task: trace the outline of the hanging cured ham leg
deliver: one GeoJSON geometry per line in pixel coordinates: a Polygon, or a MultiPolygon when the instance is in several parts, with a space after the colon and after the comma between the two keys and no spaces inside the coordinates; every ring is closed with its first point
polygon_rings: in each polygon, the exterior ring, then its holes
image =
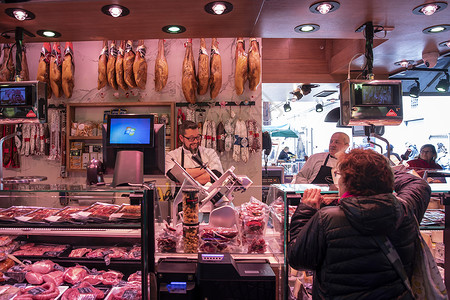
{"type": "Polygon", "coordinates": [[[115,65],[116,77],[116,81],[119,87],[124,90],[127,90],[128,88],[127,84],[125,83],[124,76],[124,68],[123,64],[124,58],[124,54],[125,42],[126,41],[122,40],[118,49],[118,52],[115,65]]]}
{"type": "Polygon", "coordinates": [[[168,78],[168,66],[164,51],[164,40],[160,39],[158,43],[158,52],[155,63],[155,90],[158,92],[162,90],[165,86],[167,82],[168,78]]]}
{"type": "Polygon", "coordinates": [[[206,48],[206,43],[204,38],[201,38],[198,62],[198,73],[197,77],[198,81],[198,95],[202,95],[206,94],[208,88],[209,78],[209,59],[208,54],[206,48]]]}
{"type": "Polygon", "coordinates": [[[140,40],[138,46],[136,50],[136,54],[133,66],[133,70],[136,83],[137,87],[141,89],[145,89],[145,87],[147,80],[147,63],[145,59],[146,49],[145,45],[144,44],[144,40],[140,40]]]}
{"type": "Polygon", "coordinates": [[[248,71],[248,58],[246,53],[245,52],[245,47],[243,38],[238,38],[236,47],[236,51],[235,58],[236,62],[235,67],[236,65],[235,74],[235,86],[236,94],[238,95],[242,95],[244,90],[244,85],[247,79],[248,71]]]}
{"type": "Polygon", "coordinates": [[[50,64],[50,84],[52,91],[53,94],[58,98],[62,96],[62,60],[60,43],[56,41],[53,45],[53,48],[51,53],[50,64]]]}
{"type": "Polygon", "coordinates": [[[221,58],[218,47],[218,42],[216,38],[213,38],[212,41],[211,46],[210,69],[210,93],[211,99],[215,99],[218,95],[220,91],[222,84],[222,67],[221,58]]]}
{"type": "Polygon", "coordinates": [[[29,81],[29,71],[27,61],[26,52],[26,48],[24,44],[22,47],[22,55],[21,68],[20,77],[22,81],[29,81]]]}
{"type": "Polygon", "coordinates": [[[45,42],[41,50],[40,57],[38,65],[37,78],[38,81],[45,82],[47,85],[47,98],[50,99],[52,94],[49,79],[49,71],[50,59],[51,47],[50,43],[45,42]]]}
{"type": "Polygon", "coordinates": [[[74,71],[73,50],[73,46],[71,42],[66,42],[66,44],[64,52],[64,59],[62,65],[62,87],[64,94],[66,98],[71,98],[72,96],[74,85],[74,71]]]}
{"type": "Polygon", "coordinates": [[[261,72],[261,66],[259,49],[259,45],[256,39],[257,38],[252,38],[251,37],[250,42],[251,43],[248,55],[248,72],[249,86],[250,90],[255,91],[260,82],[261,72]]]}
{"type": "Polygon", "coordinates": [[[183,93],[187,102],[194,104],[196,101],[195,91],[197,90],[197,82],[195,76],[195,64],[193,55],[192,44],[192,39],[188,39],[188,40],[185,44],[186,50],[184,59],[183,63],[182,78],[182,87],[183,93]]]}
{"type": "Polygon", "coordinates": [[[116,74],[115,65],[118,51],[117,50],[116,45],[114,40],[113,40],[110,45],[109,50],[109,54],[107,64],[107,76],[108,84],[113,88],[116,90],[118,89],[118,85],[116,79],[116,74]]]}
{"type": "Polygon", "coordinates": [[[107,82],[107,71],[108,51],[108,43],[109,42],[105,41],[103,43],[103,47],[99,57],[98,70],[98,90],[106,86],[107,82]]]}
{"type": "Polygon", "coordinates": [[[125,47],[124,64],[124,79],[127,85],[132,88],[137,87],[136,82],[134,77],[133,66],[135,58],[135,54],[132,49],[132,41],[128,40],[125,47]]]}
{"type": "Polygon", "coordinates": [[[13,54],[11,50],[12,50],[10,44],[4,44],[3,49],[3,62],[0,68],[0,82],[5,81],[12,81],[14,76],[15,70],[13,58],[13,54]]]}

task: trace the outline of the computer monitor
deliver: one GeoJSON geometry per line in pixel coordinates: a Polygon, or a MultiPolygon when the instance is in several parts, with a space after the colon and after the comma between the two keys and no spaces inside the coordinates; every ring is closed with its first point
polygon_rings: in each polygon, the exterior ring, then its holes
{"type": "Polygon", "coordinates": [[[154,124],[153,119],[153,115],[135,115],[124,114],[120,115],[108,115],[107,123],[103,125],[103,161],[106,174],[113,174],[117,153],[123,150],[136,150],[144,153],[144,175],[165,175],[165,151],[166,141],[165,128],[164,124],[154,124]]]}

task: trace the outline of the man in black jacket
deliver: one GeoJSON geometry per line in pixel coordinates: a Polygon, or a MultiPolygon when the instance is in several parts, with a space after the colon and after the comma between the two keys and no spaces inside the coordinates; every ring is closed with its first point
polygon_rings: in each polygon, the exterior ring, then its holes
{"type": "Polygon", "coordinates": [[[354,149],[348,153],[342,154],[338,159],[337,171],[340,200],[337,206],[328,206],[321,208],[322,197],[317,189],[305,190],[302,200],[292,218],[290,230],[290,241],[288,249],[289,264],[296,269],[307,269],[314,270],[313,299],[410,299],[409,293],[389,261],[372,237],[386,235],[391,241],[399,254],[407,274],[411,279],[417,233],[414,215],[420,222],[428,206],[431,190],[428,184],[420,178],[403,172],[395,172],[395,176],[385,157],[371,150],[354,149]],[[395,189],[396,195],[392,194],[395,189]]]}

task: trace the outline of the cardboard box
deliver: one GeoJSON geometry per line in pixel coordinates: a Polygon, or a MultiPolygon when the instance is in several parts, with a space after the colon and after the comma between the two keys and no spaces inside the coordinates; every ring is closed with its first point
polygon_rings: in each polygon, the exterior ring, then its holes
{"type": "Polygon", "coordinates": [[[82,168],[85,169],[86,169],[90,161],[90,153],[83,153],[82,158],[82,168]]]}
{"type": "Polygon", "coordinates": [[[90,152],[89,154],[90,160],[94,159],[98,160],[98,153],[96,152],[90,152]]]}
{"type": "Polygon", "coordinates": [[[78,141],[72,141],[71,144],[71,149],[78,149],[82,150],[84,146],[84,142],[78,141]]]}
{"type": "Polygon", "coordinates": [[[69,165],[71,169],[82,169],[82,157],[80,156],[70,156],[69,161],[69,165]]]}

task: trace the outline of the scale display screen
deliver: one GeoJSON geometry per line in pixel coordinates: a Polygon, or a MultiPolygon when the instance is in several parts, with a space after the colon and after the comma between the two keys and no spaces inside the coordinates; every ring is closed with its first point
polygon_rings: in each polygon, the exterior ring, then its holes
{"type": "Polygon", "coordinates": [[[0,105],[3,106],[18,106],[29,105],[31,102],[29,89],[25,86],[20,86],[18,87],[0,87],[0,105]]]}

